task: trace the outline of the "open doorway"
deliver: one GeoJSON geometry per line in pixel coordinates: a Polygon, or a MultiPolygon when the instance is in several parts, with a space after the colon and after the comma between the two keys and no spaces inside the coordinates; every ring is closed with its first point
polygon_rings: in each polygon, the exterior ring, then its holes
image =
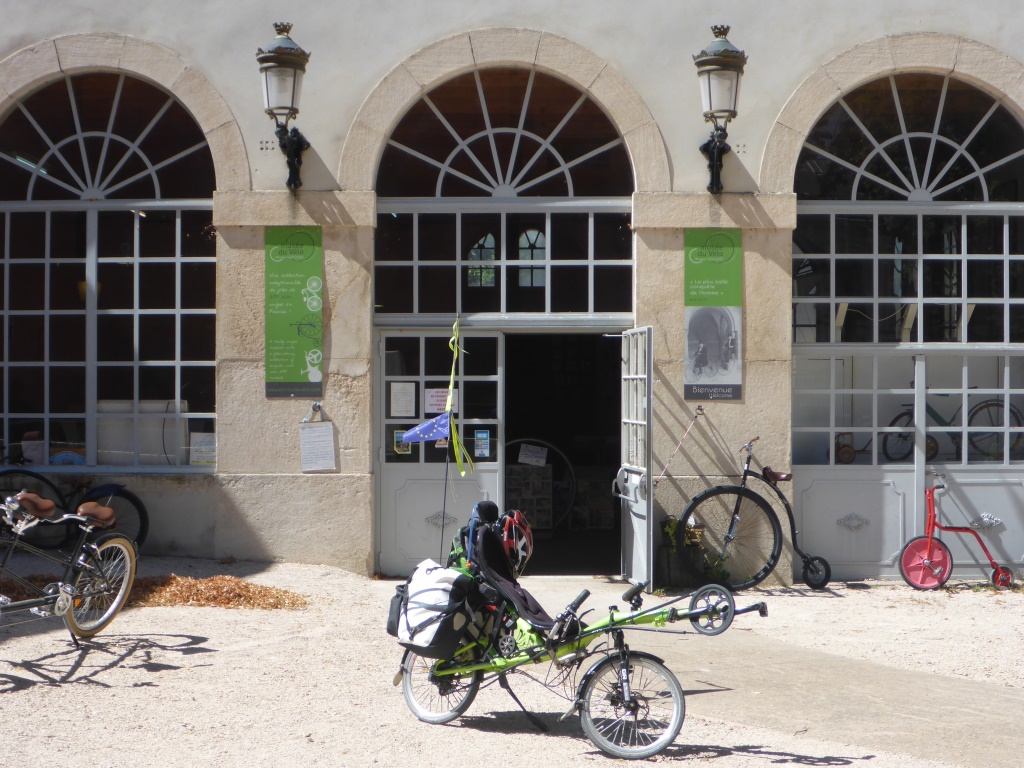
{"type": "Polygon", "coordinates": [[[506,439],[505,506],[526,511],[534,531],[535,547],[527,574],[617,574],[621,572],[621,545],[619,503],[611,491],[620,460],[621,339],[597,334],[508,334],[505,343],[505,435],[506,439]]]}

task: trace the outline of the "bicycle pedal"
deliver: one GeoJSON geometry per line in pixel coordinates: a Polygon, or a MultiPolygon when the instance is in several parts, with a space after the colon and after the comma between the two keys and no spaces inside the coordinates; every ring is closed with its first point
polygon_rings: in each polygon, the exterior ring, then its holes
{"type": "Polygon", "coordinates": [[[51,617],[52,615],[51,611],[41,607],[30,608],[30,612],[40,617],[45,618],[51,617]]]}
{"type": "Polygon", "coordinates": [[[0,608],[11,603],[12,602],[10,598],[4,595],[0,595],[0,608]]]}

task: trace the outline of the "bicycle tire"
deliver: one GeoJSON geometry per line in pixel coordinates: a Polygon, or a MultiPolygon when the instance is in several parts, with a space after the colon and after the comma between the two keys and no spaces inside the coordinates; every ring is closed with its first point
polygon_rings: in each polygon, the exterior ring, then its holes
{"type": "MultiPolygon", "coordinates": [[[[968,415],[968,427],[999,427],[999,431],[989,432],[968,432],[969,443],[977,452],[988,458],[1002,458],[1002,428],[1004,424],[1003,415],[1006,407],[1002,401],[991,400],[978,404],[968,415]]],[[[1024,421],[1019,410],[1011,405],[1009,411],[1010,422],[1008,427],[1017,428],[1017,432],[1011,432],[1009,449],[1011,452],[1018,447],[1024,437],[1020,430],[1024,421]]]]}
{"type": "Polygon", "coordinates": [[[706,563],[711,566],[710,581],[726,585],[734,591],[750,588],[762,582],[777,565],[782,552],[782,530],[778,517],[768,501],[749,489],[738,486],[717,486],[704,491],[693,498],[684,510],[681,519],[684,532],[694,531],[694,536],[699,536],[706,563]],[[735,533],[731,541],[727,539],[733,515],[738,509],[740,516],[735,533]]]}
{"type": "Polygon", "coordinates": [[[900,551],[898,561],[901,576],[910,586],[920,590],[930,590],[937,589],[945,584],[950,577],[953,566],[951,554],[947,545],[939,539],[926,536],[919,536],[909,540],[900,551]],[[931,545],[929,554],[929,540],[931,545]]]}
{"type": "Polygon", "coordinates": [[[824,590],[830,582],[831,578],[831,569],[829,563],[823,558],[819,556],[815,556],[807,559],[804,563],[802,571],[802,577],[806,585],[813,590],[824,590]]]}
{"type": "MultiPolygon", "coordinates": [[[[526,444],[542,446],[552,452],[561,460],[565,467],[565,475],[560,481],[554,477],[554,464],[552,464],[552,514],[551,529],[555,528],[568,518],[574,507],[577,490],[577,483],[574,468],[566,454],[553,444],[544,440],[528,438],[517,438],[505,443],[505,460],[506,466],[519,464],[518,458],[513,458],[510,449],[517,444],[526,444]],[[556,482],[564,482],[568,485],[564,493],[565,501],[563,505],[565,509],[560,511],[555,509],[555,494],[554,487],[556,482]]],[[[533,526],[541,528],[533,518],[529,510],[523,510],[533,526]]]]}
{"type": "Polygon", "coordinates": [[[122,487],[103,486],[91,490],[83,496],[82,501],[95,501],[114,510],[116,519],[116,525],[108,531],[122,533],[135,543],[136,548],[141,548],[148,534],[149,522],[148,512],[142,501],[133,493],[122,487]]]}
{"type": "Polygon", "coordinates": [[[107,627],[122,609],[127,600],[134,582],[137,558],[134,543],[121,533],[108,533],[100,537],[93,545],[95,549],[86,559],[85,565],[73,581],[74,592],[72,606],[64,615],[65,622],[69,630],[77,637],[91,637],[107,627]]]}
{"type": "Polygon", "coordinates": [[[586,735],[602,751],[620,759],[641,759],[656,755],[672,744],[681,729],[685,715],[685,700],[680,684],[672,672],[655,658],[645,653],[633,652],[629,654],[629,687],[636,706],[626,706],[622,700],[621,661],[617,655],[608,656],[597,664],[587,675],[580,698],[581,724],[586,735]]]}
{"type": "MultiPolygon", "coordinates": [[[[38,495],[55,503],[59,511],[66,508],[66,499],[54,483],[44,476],[31,470],[21,469],[0,470],[0,498],[4,499],[17,494],[24,490],[38,495]]],[[[23,537],[27,543],[45,549],[54,549],[64,546],[73,540],[77,530],[74,522],[52,524],[42,523],[28,530],[23,537]]]]}
{"type": "MultiPolygon", "coordinates": [[[[885,457],[892,462],[898,462],[905,461],[910,455],[913,449],[913,432],[898,432],[900,433],[891,432],[885,433],[882,439],[882,450],[885,457]]],[[[898,427],[913,426],[913,415],[911,411],[904,411],[890,421],[888,427],[898,427]]]]}
{"type": "Polygon", "coordinates": [[[444,724],[457,719],[468,709],[477,695],[482,677],[482,672],[478,671],[465,676],[435,676],[431,673],[436,665],[444,663],[408,651],[403,661],[402,691],[407,705],[414,715],[421,721],[433,724],[444,724]]]}

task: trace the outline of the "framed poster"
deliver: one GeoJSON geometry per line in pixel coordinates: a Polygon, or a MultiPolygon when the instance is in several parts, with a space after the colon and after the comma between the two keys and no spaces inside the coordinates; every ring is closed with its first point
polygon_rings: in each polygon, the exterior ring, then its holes
{"type": "Polygon", "coordinates": [[[322,233],[320,227],[265,227],[265,393],[267,397],[322,397],[322,344],[323,266],[322,233]]]}
{"type": "Polygon", "coordinates": [[[702,229],[685,229],[684,239],[685,273],[685,318],[686,340],[684,366],[684,398],[688,400],[742,400],[743,367],[741,350],[743,321],[743,264],[742,231],[738,229],[702,229]]]}

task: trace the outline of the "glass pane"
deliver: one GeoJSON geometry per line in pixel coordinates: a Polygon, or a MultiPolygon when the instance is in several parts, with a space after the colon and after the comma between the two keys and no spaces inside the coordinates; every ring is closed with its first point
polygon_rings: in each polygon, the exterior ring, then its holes
{"type": "Polygon", "coordinates": [[[385,376],[419,375],[420,370],[419,360],[420,346],[418,337],[386,337],[385,342],[385,376]]]}
{"type": "Polygon", "coordinates": [[[924,254],[961,254],[961,219],[957,216],[923,216],[924,254]]]}
{"type": "Polygon", "coordinates": [[[968,259],[966,264],[967,278],[967,297],[972,298],[1000,298],[1004,297],[1003,280],[1003,261],[976,259],[968,259]]]}
{"type": "Polygon", "coordinates": [[[595,266],[594,271],[594,312],[631,312],[633,308],[633,279],[631,266],[595,266]]]}
{"type": "Polygon", "coordinates": [[[457,258],[456,237],[456,216],[452,214],[420,214],[418,218],[418,258],[422,261],[438,260],[453,261],[457,258]]]}
{"type": "Polygon", "coordinates": [[[54,361],[79,362],[85,360],[85,335],[86,321],[84,315],[51,315],[49,321],[49,360],[54,361]]]}
{"type": "Polygon", "coordinates": [[[419,301],[418,310],[422,313],[453,313],[457,312],[456,299],[456,286],[457,276],[456,267],[440,267],[426,266],[419,269],[419,301]]]}
{"type": "Polygon", "coordinates": [[[551,267],[551,312],[587,312],[589,301],[588,268],[584,266],[575,266],[571,267],[551,267]]]}
{"type": "Polygon", "coordinates": [[[962,295],[961,272],[961,260],[928,260],[923,265],[924,297],[958,297],[962,295]]]}
{"type": "Polygon", "coordinates": [[[793,254],[831,254],[831,232],[830,227],[831,217],[827,215],[797,215],[797,224],[793,237],[793,254]]]}
{"type": "MultiPolygon", "coordinates": [[[[453,353],[449,345],[450,341],[449,337],[429,336],[424,338],[424,374],[428,376],[440,376],[449,377],[452,369],[453,353]]],[[[443,384],[446,389],[448,385],[447,379],[443,384]]]]}
{"type": "Polygon", "coordinates": [[[916,259],[878,259],[878,296],[883,297],[903,297],[912,298],[917,296],[918,263],[916,259]]]}
{"type": "Polygon", "coordinates": [[[399,418],[417,418],[421,415],[420,400],[420,386],[418,382],[392,381],[385,384],[385,416],[399,418]]]}
{"type": "Polygon", "coordinates": [[[462,312],[499,312],[501,308],[501,272],[499,267],[493,266],[462,266],[461,270],[462,282],[462,312]]]}
{"type": "Polygon", "coordinates": [[[899,304],[883,303],[878,305],[879,311],[879,318],[878,327],[879,335],[878,342],[885,343],[912,342],[916,341],[916,320],[918,308],[916,304],[899,304]]]}
{"type": "Polygon", "coordinates": [[[86,372],[84,367],[74,366],[49,367],[48,374],[50,382],[49,393],[50,400],[48,409],[53,413],[84,413],[87,409],[85,393],[86,383],[86,372]]]}
{"type": "Polygon", "coordinates": [[[216,307],[216,265],[212,263],[183,263],[179,266],[181,277],[181,307],[188,309],[212,309],[216,307]]]}
{"type": "Polygon", "coordinates": [[[50,308],[60,310],[80,310],[84,308],[87,291],[85,279],[85,263],[59,263],[55,264],[51,263],[49,268],[50,280],[50,308]]]}
{"type": "Polygon", "coordinates": [[[177,335],[174,315],[158,315],[146,314],[139,317],[139,347],[138,360],[143,361],[152,361],[156,360],[173,361],[176,357],[176,345],[177,335]]]}
{"type": "MultiPolygon", "coordinates": [[[[1003,387],[1004,363],[1005,359],[1001,356],[994,356],[976,357],[972,356],[966,358],[969,389],[990,389],[1003,387]]],[[[1014,362],[1021,358],[1011,357],[1011,371],[1014,362]]]]}
{"type": "Polygon", "coordinates": [[[11,213],[10,218],[10,228],[9,257],[13,259],[34,258],[45,258],[46,217],[44,213],[11,213]]]}
{"type": "Polygon", "coordinates": [[[135,287],[134,282],[135,272],[133,264],[121,264],[102,262],[98,266],[97,300],[100,310],[115,309],[133,309],[135,305],[135,287]]]}
{"type": "Polygon", "coordinates": [[[873,217],[869,215],[856,215],[836,214],[835,221],[836,238],[835,249],[835,254],[874,254],[873,223],[873,217]]]}
{"type": "Polygon", "coordinates": [[[413,261],[413,216],[409,214],[379,214],[377,218],[377,225],[374,242],[374,261],[413,261]]]}
{"type": "Polygon", "coordinates": [[[878,220],[879,231],[878,254],[901,254],[912,255],[918,253],[917,243],[918,239],[918,218],[914,216],[899,216],[879,215],[878,220]]]}
{"type": "Polygon", "coordinates": [[[214,314],[195,315],[185,314],[180,317],[181,331],[180,339],[181,349],[181,359],[192,361],[214,361],[216,357],[216,318],[214,314]]]}
{"type": "Polygon", "coordinates": [[[129,366],[100,366],[97,370],[97,392],[99,401],[110,400],[133,400],[135,396],[135,390],[134,369],[129,366]]]}
{"type": "Polygon", "coordinates": [[[512,312],[543,312],[545,307],[544,268],[537,268],[508,267],[509,280],[507,288],[507,311],[512,312]]]}
{"type": "Polygon", "coordinates": [[[814,304],[799,303],[794,305],[794,343],[826,343],[831,340],[832,316],[831,305],[826,303],[814,304]]]}
{"type": "Polygon", "coordinates": [[[820,432],[809,433],[803,432],[795,432],[792,438],[793,464],[823,465],[829,463],[830,450],[828,433],[820,432]]]}
{"type": "Polygon", "coordinates": [[[139,264],[139,309],[172,309],[176,307],[177,269],[176,265],[172,263],[161,263],[157,264],[139,264]]]}
{"type": "Polygon", "coordinates": [[[1019,343],[1024,342],[1024,305],[1014,304],[1009,307],[1010,318],[1009,339],[1009,343],[1019,343]]]}
{"type": "Polygon", "coordinates": [[[151,211],[140,211],[139,218],[139,255],[144,258],[153,257],[163,257],[170,258],[176,256],[177,250],[176,234],[177,230],[176,211],[151,211]]]}
{"type": "Polygon", "coordinates": [[[472,419],[497,418],[497,382],[479,382],[469,381],[463,383],[460,388],[463,399],[460,411],[463,418],[472,419]]]}
{"type": "Polygon", "coordinates": [[[98,257],[103,258],[123,258],[132,257],[135,251],[134,240],[135,219],[133,214],[129,211],[119,211],[115,212],[98,212],[98,257]]]}
{"type": "Polygon", "coordinates": [[[802,259],[794,262],[794,272],[793,279],[795,296],[812,296],[827,297],[831,296],[831,262],[827,259],[802,259]]]}
{"type": "Polygon", "coordinates": [[[926,409],[929,419],[929,426],[946,427],[961,426],[963,422],[961,417],[962,399],[960,394],[937,394],[929,393],[926,397],[926,409]]]}
{"type": "Polygon", "coordinates": [[[74,211],[51,211],[50,242],[50,259],[84,259],[86,254],[86,212],[74,211]]]}
{"type": "Polygon", "coordinates": [[[924,320],[923,331],[923,342],[960,342],[960,321],[961,309],[959,305],[939,305],[927,305],[923,307],[924,320]]]}
{"type": "Polygon", "coordinates": [[[982,305],[968,305],[969,319],[967,326],[967,342],[980,343],[1000,343],[1004,341],[1004,310],[1002,305],[986,304],[982,305]]]}
{"type": "Polygon", "coordinates": [[[13,263],[9,263],[9,302],[11,310],[40,310],[44,308],[46,281],[46,266],[42,263],[13,263]]]}
{"type": "Polygon", "coordinates": [[[836,308],[836,340],[847,343],[864,343],[874,341],[874,308],[871,304],[837,303],[836,308]]]}
{"type": "Polygon", "coordinates": [[[97,356],[100,361],[130,361],[134,359],[135,342],[134,335],[134,318],[129,315],[102,315],[97,318],[97,356]]]}
{"type": "Polygon", "coordinates": [[[946,355],[929,355],[927,362],[927,387],[931,389],[958,390],[963,388],[963,366],[964,358],[958,355],[954,356],[946,355]]]}
{"type": "MultiPolygon", "coordinates": [[[[588,260],[589,226],[589,214],[551,214],[551,258],[557,260],[588,260]]],[[[615,249],[606,247],[604,253],[615,249]]],[[[621,255],[613,258],[623,258],[621,255]]]]}
{"type": "Polygon", "coordinates": [[[968,216],[966,220],[967,228],[967,254],[988,254],[1003,255],[1003,216],[968,216]]]}
{"type": "Polygon", "coordinates": [[[181,366],[181,382],[180,399],[182,403],[182,409],[191,412],[203,412],[214,413],[216,409],[216,369],[212,366],[181,366]]]}
{"type": "Polygon", "coordinates": [[[383,313],[410,313],[414,311],[413,294],[413,267],[392,267],[376,266],[374,272],[374,307],[376,312],[383,313]]]}
{"type": "Polygon", "coordinates": [[[176,400],[175,379],[175,369],[170,366],[150,366],[139,368],[138,373],[140,400],[171,401],[176,400]]]}
{"type": "Polygon", "coordinates": [[[44,411],[45,375],[45,369],[41,366],[11,366],[6,369],[9,385],[8,401],[10,413],[40,413],[44,411]]]}
{"type": "Polygon", "coordinates": [[[35,362],[44,360],[44,347],[42,340],[46,338],[44,331],[45,323],[43,316],[9,316],[8,321],[8,338],[7,342],[8,360],[13,361],[35,362]]]}
{"type": "Polygon", "coordinates": [[[836,279],[835,290],[837,296],[846,296],[869,297],[874,296],[873,269],[873,262],[866,260],[835,259],[836,279]]]}
{"type": "Polygon", "coordinates": [[[816,394],[802,393],[794,399],[793,426],[801,427],[830,426],[830,396],[826,394],[816,394]]]}
{"type": "Polygon", "coordinates": [[[461,339],[462,346],[465,351],[464,355],[460,356],[463,368],[463,373],[468,376],[487,375],[498,375],[498,349],[497,340],[492,337],[480,337],[468,336],[461,339]]]}
{"type": "Polygon", "coordinates": [[[181,211],[181,256],[186,257],[216,257],[216,230],[212,222],[212,211],[181,211]]]}
{"type": "Polygon", "coordinates": [[[1011,216],[1009,219],[1009,235],[1008,254],[1024,254],[1024,217],[1017,217],[1011,216]]]}
{"type": "Polygon", "coordinates": [[[409,422],[405,423],[388,423],[385,427],[385,435],[384,446],[386,463],[418,463],[419,461],[421,443],[403,443],[401,439],[404,433],[416,426],[417,422],[409,422]]]}
{"type": "Polygon", "coordinates": [[[506,217],[507,235],[507,252],[509,260],[530,261],[542,261],[548,258],[546,235],[546,220],[544,214],[510,214],[506,217]]]}
{"type": "Polygon", "coordinates": [[[598,260],[612,259],[621,260],[632,260],[632,231],[630,227],[630,215],[625,213],[617,214],[609,214],[595,213],[594,218],[594,258],[598,260]]]}

